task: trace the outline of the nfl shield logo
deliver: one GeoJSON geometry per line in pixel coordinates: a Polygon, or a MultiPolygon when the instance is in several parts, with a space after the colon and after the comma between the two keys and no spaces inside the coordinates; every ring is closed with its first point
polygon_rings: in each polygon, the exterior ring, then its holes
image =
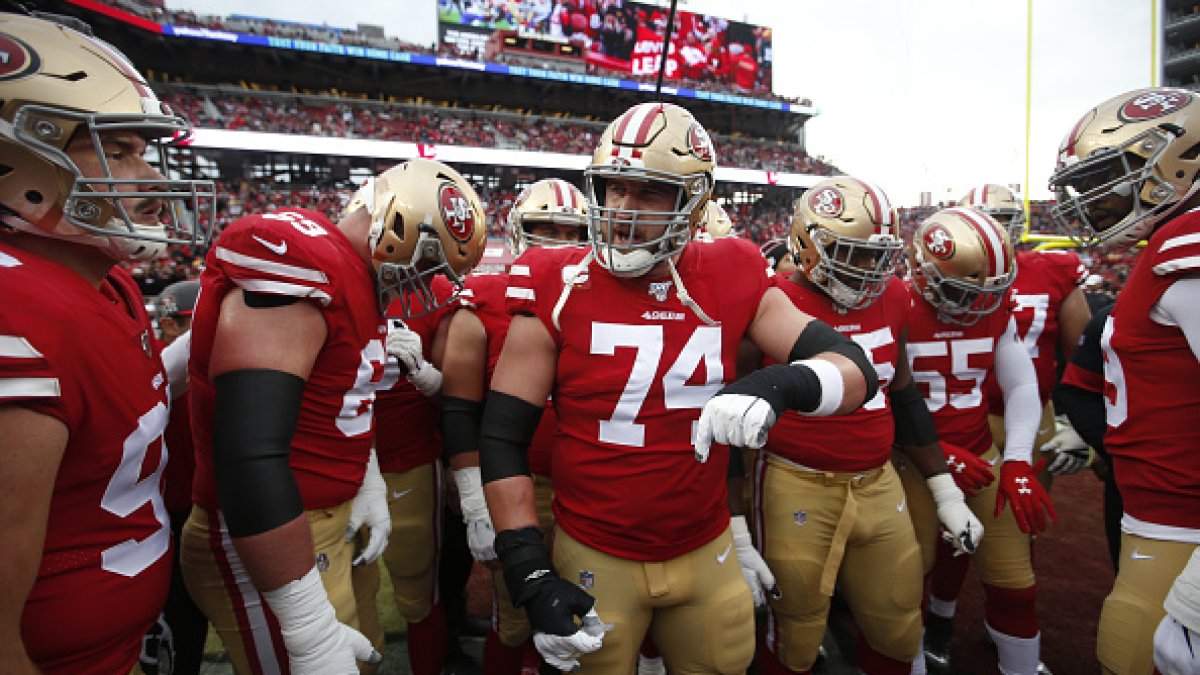
{"type": "Polygon", "coordinates": [[[579,574],[579,587],[585,591],[590,590],[594,587],[595,577],[594,573],[582,569],[579,574]]]}
{"type": "Polygon", "coordinates": [[[801,526],[806,525],[807,521],[807,515],[806,511],[795,511],[793,515],[793,520],[796,525],[801,526]]]}
{"type": "Polygon", "coordinates": [[[322,552],[317,555],[316,560],[316,564],[319,572],[323,573],[327,571],[331,565],[327,554],[322,552]]]}
{"type": "Polygon", "coordinates": [[[655,299],[661,302],[666,301],[672,281],[668,280],[669,281],[657,282],[650,282],[648,291],[655,299]]]}

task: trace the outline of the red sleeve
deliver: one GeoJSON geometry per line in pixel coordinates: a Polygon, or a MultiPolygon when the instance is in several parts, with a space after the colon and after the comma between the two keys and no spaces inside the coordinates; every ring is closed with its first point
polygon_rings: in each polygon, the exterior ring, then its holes
{"type": "Polygon", "coordinates": [[[1180,277],[1200,274],[1200,214],[1190,213],[1171,224],[1164,233],[1164,237],[1161,244],[1151,254],[1150,264],[1155,275],[1162,277],[1180,277]]]}
{"type": "Polygon", "coordinates": [[[1074,363],[1069,363],[1064,371],[1061,384],[1066,385],[1074,386],[1080,389],[1094,393],[1102,394],[1104,390],[1104,380],[1103,373],[1089,371],[1074,363]]]}
{"type": "Polygon", "coordinates": [[[344,236],[323,216],[309,211],[288,209],[244,217],[225,230],[208,256],[209,265],[214,265],[237,286],[250,292],[313,299],[328,306],[333,300],[334,284],[322,267],[321,261],[335,259],[339,255],[331,238],[344,236]]]}

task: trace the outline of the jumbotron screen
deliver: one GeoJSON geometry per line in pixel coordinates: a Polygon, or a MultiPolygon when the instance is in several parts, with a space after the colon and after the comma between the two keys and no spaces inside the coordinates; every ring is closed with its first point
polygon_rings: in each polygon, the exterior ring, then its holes
{"type": "MultiPolygon", "coordinates": [[[[438,0],[438,13],[443,41],[459,40],[467,36],[514,30],[518,36],[576,45],[589,71],[598,74],[626,74],[636,79],[657,76],[669,12],[665,7],[621,0],[438,0]]],[[[728,20],[717,16],[678,11],[666,65],[666,79],[687,81],[703,88],[704,81],[718,83],[719,88],[733,87],[746,92],[771,92],[771,28],[728,20]]]]}

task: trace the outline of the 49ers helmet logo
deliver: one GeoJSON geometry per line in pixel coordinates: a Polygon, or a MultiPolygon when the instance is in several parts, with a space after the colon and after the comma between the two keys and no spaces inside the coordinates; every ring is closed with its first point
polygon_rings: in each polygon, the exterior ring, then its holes
{"type": "Polygon", "coordinates": [[[1184,91],[1164,89],[1162,90],[1151,90],[1140,93],[1124,103],[1118,112],[1118,117],[1124,122],[1137,122],[1153,119],[1167,115],[1189,104],[1193,100],[1193,96],[1184,91]]]}
{"type": "Polygon", "coordinates": [[[714,157],[714,148],[710,137],[706,130],[697,122],[693,122],[688,133],[688,143],[690,152],[699,159],[706,161],[713,161],[714,157]]]}
{"type": "Polygon", "coordinates": [[[439,194],[439,203],[442,219],[451,235],[459,242],[466,243],[471,239],[475,231],[475,215],[468,197],[455,185],[451,183],[446,183],[441,186],[439,194]]]}
{"type": "Polygon", "coordinates": [[[20,39],[6,33],[0,33],[0,81],[19,78],[37,71],[40,67],[40,56],[30,46],[20,39]]]}
{"type": "Polygon", "coordinates": [[[953,256],[955,248],[955,244],[948,231],[941,224],[935,224],[927,230],[923,238],[924,247],[933,255],[938,258],[945,260],[953,256]]]}
{"type": "Polygon", "coordinates": [[[809,205],[814,214],[827,217],[836,217],[842,214],[844,210],[845,204],[843,197],[839,191],[830,187],[826,187],[814,191],[809,198],[809,205]]]}

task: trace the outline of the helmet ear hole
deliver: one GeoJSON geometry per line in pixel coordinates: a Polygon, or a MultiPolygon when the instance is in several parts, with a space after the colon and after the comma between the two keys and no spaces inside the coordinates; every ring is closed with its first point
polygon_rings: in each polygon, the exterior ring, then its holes
{"type": "MultiPolygon", "coordinates": [[[[393,233],[402,241],[405,239],[405,231],[403,214],[395,211],[391,228],[393,233]]],[[[389,252],[392,252],[392,247],[389,245],[389,252]]]]}

